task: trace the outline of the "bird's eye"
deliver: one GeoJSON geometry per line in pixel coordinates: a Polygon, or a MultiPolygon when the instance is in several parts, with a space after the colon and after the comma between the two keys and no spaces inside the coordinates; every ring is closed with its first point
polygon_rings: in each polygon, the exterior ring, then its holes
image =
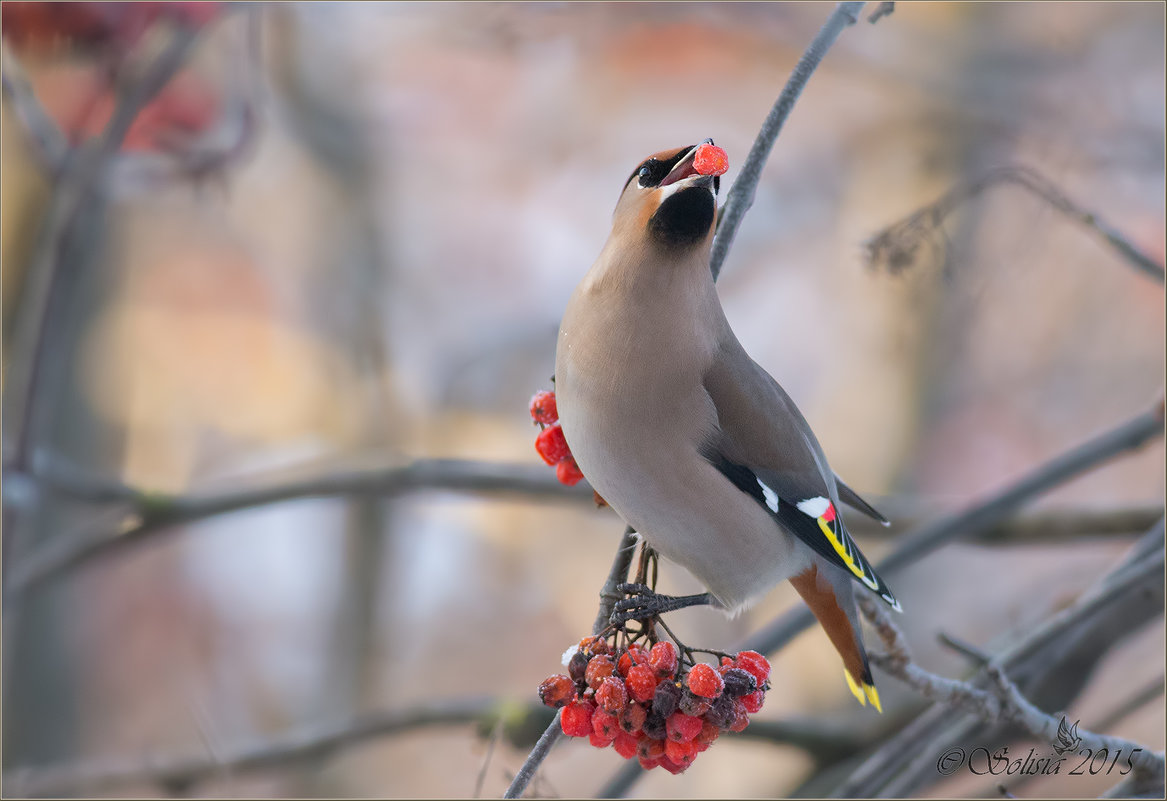
{"type": "Polygon", "coordinates": [[[637,172],[639,187],[646,188],[657,185],[664,177],[667,172],[666,165],[654,158],[645,162],[637,172]]]}

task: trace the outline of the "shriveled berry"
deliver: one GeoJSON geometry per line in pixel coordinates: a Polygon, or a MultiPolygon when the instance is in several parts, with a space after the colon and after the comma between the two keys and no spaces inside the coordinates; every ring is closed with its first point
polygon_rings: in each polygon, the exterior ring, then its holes
{"type": "Polygon", "coordinates": [[[696,755],[696,747],[691,741],[679,741],[670,739],[666,743],[666,757],[678,765],[686,767],[692,762],[696,755]]]}
{"type": "Polygon", "coordinates": [[[706,721],[723,729],[727,729],[734,719],[734,699],[727,694],[722,694],[719,698],[715,699],[710,709],[705,716],[706,721]]]}
{"type": "Polygon", "coordinates": [[[743,696],[739,699],[747,711],[752,714],[760,711],[763,705],[765,694],[763,690],[758,690],[743,696]]]}
{"type": "Polygon", "coordinates": [[[700,175],[713,175],[718,176],[724,174],[728,169],[728,156],[722,148],[709,143],[703,143],[696,148],[693,164],[694,168],[700,175]]]}
{"type": "Polygon", "coordinates": [[[720,696],[725,686],[722,678],[714,668],[707,664],[698,663],[690,671],[687,678],[688,687],[695,695],[712,699],[720,696]]]}
{"type": "Polygon", "coordinates": [[[700,717],[706,714],[712,705],[714,699],[704,698],[694,694],[690,689],[686,688],[682,693],[679,703],[679,710],[687,715],[695,717],[700,717]]]}
{"type": "Polygon", "coordinates": [[[756,679],[759,687],[763,686],[770,674],[771,670],[771,666],[768,660],[764,656],[757,652],[753,651],[743,651],[737,654],[736,666],[741,668],[751,673],[756,679]]]}
{"type": "Polygon", "coordinates": [[[561,728],[566,735],[574,737],[585,737],[593,733],[592,718],[596,707],[594,703],[586,700],[582,701],[577,700],[564,707],[561,714],[561,728]]]}
{"type": "Polygon", "coordinates": [[[595,734],[599,735],[607,739],[608,743],[612,741],[620,729],[615,715],[601,708],[597,708],[592,716],[592,728],[595,734]]]}
{"type": "Polygon", "coordinates": [[[642,702],[647,702],[653,700],[658,681],[652,668],[647,665],[634,665],[628,672],[626,679],[626,687],[633,699],[642,702]]]}
{"type": "Polygon", "coordinates": [[[535,449],[548,465],[556,465],[565,458],[572,454],[567,443],[560,424],[554,424],[540,431],[535,441],[535,449]]]}
{"type": "Polygon", "coordinates": [[[589,661],[585,673],[585,681],[593,690],[597,690],[605,677],[611,676],[615,670],[614,663],[610,657],[606,655],[593,656],[589,661]]]}
{"type": "Polygon", "coordinates": [[[574,700],[576,693],[575,683],[567,676],[562,674],[556,674],[542,681],[538,690],[541,701],[546,705],[553,708],[562,707],[574,700]]]}
{"type": "Polygon", "coordinates": [[[663,739],[656,739],[644,738],[638,741],[638,756],[643,759],[658,759],[664,756],[666,745],[663,739]]]}
{"type": "Polygon", "coordinates": [[[652,702],[652,711],[666,719],[676,711],[680,700],[681,690],[673,681],[662,681],[657,685],[652,702]]]}
{"type": "Polygon", "coordinates": [[[733,701],[733,717],[728,727],[729,730],[735,732],[741,732],[748,726],[749,718],[749,714],[741,699],[737,699],[733,701]]]}
{"type": "Polygon", "coordinates": [[[638,749],[639,739],[634,735],[623,731],[619,731],[614,739],[612,744],[614,749],[618,753],[625,759],[629,759],[638,755],[638,749]]]}
{"type": "Polygon", "coordinates": [[[599,687],[596,691],[595,700],[602,709],[612,713],[619,713],[628,703],[628,694],[623,680],[617,676],[613,675],[607,677],[602,680],[599,687]]]}
{"type": "Polygon", "coordinates": [[[619,724],[621,729],[628,733],[633,734],[642,731],[648,714],[647,710],[642,704],[636,703],[630,703],[617,714],[619,724]]]}
{"type": "Polygon", "coordinates": [[[643,724],[642,730],[646,737],[655,740],[663,740],[667,735],[666,721],[664,717],[658,714],[654,711],[649,711],[643,724]]]}
{"type": "Polygon", "coordinates": [[[685,742],[691,741],[703,728],[703,719],[687,715],[681,712],[676,712],[666,720],[667,739],[672,741],[685,742]]]}
{"type": "Polygon", "coordinates": [[[589,736],[590,744],[594,747],[603,749],[613,744],[614,738],[608,738],[593,731],[589,736]]]}
{"type": "Polygon", "coordinates": [[[532,396],[529,406],[530,413],[535,422],[545,424],[553,424],[558,421],[557,404],[554,391],[539,391],[532,396]]]}
{"type": "Polygon", "coordinates": [[[758,683],[754,675],[744,669],[733,667],[723,668],[722,677],[724,684],[724,692],[732,697],[740,697],[753,692],[757,689],[758,683]]]}
{"type": "Polygon", "coordinates": [[[678,653],[676,648],[671,642],[663,641],[655,644],[651,649],[649,659],[650,664],[656,672],[660,678],[673,677],[676,673],[678,665],[678,653]]]}
{"type": "Polygon", "coordinates": [[[556,475],[558,480],[563,484],[567,486],[573,486],[583,479],[584,475],[580,469],[574,457],[568,455],[556,465],[556,475]]]}
{"type": "Polygon", "coordinates": [[[589,656],[580,649],[571,658],[568,665],[568,672],[571,679],[576,682],[582,682],[586,681],[586,670],[590,660],[589,656]]]}

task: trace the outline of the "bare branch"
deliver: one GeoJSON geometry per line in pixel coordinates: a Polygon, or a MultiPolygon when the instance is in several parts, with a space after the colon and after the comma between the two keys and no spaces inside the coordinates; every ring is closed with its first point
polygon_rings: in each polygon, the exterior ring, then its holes
{"type": "MultiPolygon", "coordinates": [[[[1104,509],[1088,508],[1063,508],[1035,511],[1007,520],[966,539],[970,542],[1010,545],[1015,544],[1063,544],[1076,540],[1101,537],[1126,536],[1145,531],[1163,514],[1163,505],[1157,504],[1104,509]]],[[[849,520],[848,527],[865,541],[895,540],[897,536],[894,531],[866,518],[856,517],[853,523],[849,520]]],[[[906,531],[925,525],[918,515],[893,515],[896,526],[906,531]]]]}
{"type": "Polygon", "coordinates": [[[8,100],[13,111],[33,144],[32,150],[50,175],[56,175],[64,163],[70,148],[67,138],[41,104],[19,60],[11,51],[6,43],[0,43],[0,54],[2,61],[0,68],[4,95],[8,100]]]}
{"type": "Polygon", "coordinates": [[[888,0],[883,1],[885,2],[880,2],[876,9],[869,15],[868,20],[869,24],[874,24],[884,17],[889,16],[894,12],[895,3],[888,0]]]}
{"type": "MultiPolygon", "coordinates": [[[[183,524],[263,505],[300,499],[358,495],[390,496],[421,490],[440,490],[494,494],[522,494],[529,498],[563,499],[591,503],[591,490],[583,485],[568,488],[557,481],[554,474],[534,464],[507,465],[456,460],[426,459],[403,465],[338,473],[274,486],[248,489],[209,496],[176,496],[140,492],[113,484],[98,485],[88,494],[110,498],[124,491],[134,514],[122,529],[103,526],[83,535],[57,538],[54,543],[29,556],[13,568],[5,587],[6,600],[14,600],[46,580],[87,563],[122,552],[150,538],[173,533],[183,524]]],[[[77,476],[73,475],[70,480],[76,488],[77,476]]]]}
{"type": "Polygon", "coordinates": [[[1069,199],[1056,185],[1030,168],[1010,166],[994,169],[979,179],[953,189],[936,201],[927,205],[877,233],[865,245],[868,267],[895,273],[905,270],[916,262],[920,247],[926,243],[935,251],[943,250],[947,258],[947,242],[941,229],[944,220],[958,207],[991,187],[1001,184],[1014,184],[1027,190],[1076,222],[1100,235],[1131,267],[1163,284],[1165,279],[1164,266],[1135,246],[1116,229],[1098,216],[1069,199]]]}
{"type": "Polygon", "coordinates": [[[727,201],[720,211],[712,250],[710,268],[716,281],[744,215],[753,204],[761,173],[779,133],[810,77],[842,31],[857,21],[864,2],[841,2],[837,6],[799,60],[781,93],[764,121],[739,174],[727,195],[727,201]]]}

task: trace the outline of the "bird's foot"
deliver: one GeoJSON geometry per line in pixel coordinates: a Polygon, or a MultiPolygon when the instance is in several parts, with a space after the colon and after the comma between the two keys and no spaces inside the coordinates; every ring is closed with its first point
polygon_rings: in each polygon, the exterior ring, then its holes
{"type": "Polygon", "coordinates": [[[616,590],[628,596],[616,602],[610,620],[612,624],[618,626],[633,620],[648,621],[662,614],[691,606],[706,605],[713,603],[713,597],[709,593],[681,596],[672,596],[660,594],[643,584],[627,583],[618,586],[616,590]]]}

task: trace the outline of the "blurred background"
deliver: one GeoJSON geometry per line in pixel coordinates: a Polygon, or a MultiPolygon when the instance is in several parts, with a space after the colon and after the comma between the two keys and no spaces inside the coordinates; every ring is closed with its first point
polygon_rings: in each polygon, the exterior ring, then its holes
{"type": "MultiPolygon", "coordinates": [[[[33,135],[13,93],[23,85],[72,143],[100,134],[117,102],[119,68],[135,76],[177,30],[195,33],[177,74],[139,115],[91,195],[81,195],[60,297],[47,326],[55,357],[34,400],[35,443],[16,443],[26,468],[41,457],[95,481],[196,497],[436,456],[539,467],[527,399],[550,386],[558,321],[570,293],[603,245],[622,180],[648,153],[713,137],[730,155],[727,189],[792,67],[834,6],[816,3],[521,3],[184,4],[143,20],[60,5],[5,3],[2,174],[6,465],[14,444],[9,395],[30,318],[64,186],[51,178],[52,140],[33,135]]],[[[1160,3],[900,3],[890,17],[846,29],[810,82],[778,141],[718,285],[728,317],[745,347],[800,404],[838,473],[898,521],[888,533],[855,525],[858,541],[873,560],[910,524],[962,508],[1093,434],[1148,408],[1163,393],[1164,289],[1042,200],[1014,185],[987,189],[944,222],[944,240],[898,274],[864,265],[864,241],[953,187],[1007,164],[1034,169],[1161,264],[1164,258],[1164,8],[1160,3]]],[[[589,631],[622,524],[583,493],[558,499],[421,490],[391,497],[302,498],[171,526],[112,558],[79,565],[4,601],[4,770],[109,760],[145,768],[171,757],[218,757],[273,738],[343,726],[355,717],[484,697],[527,706],[565,648],[589,631]]],[[[1096,581],[1143,530],[1079,538],[1051,544],[950,545],[895,577],[905,627],[922,666],[959,676],[968,663],[936,643],[942,631],[991,650],[996,636],[1041,622],[1096,581]]],[[[492,742],[490,721],[420,725],[256,771],[218,771],[187,787],[162,787],[146,778],[95,791],[106,795],[359,796],[499,795],[524,759],[528,740],[492,742]]],[[[800,748],[727,737],[681,778],[653,770],[633,795],[764,797],[796,793],[816,767],[800,748]]],[[[5,472],[5,572],[82,532],[119,532],[131,510],[5,472]]],[[[875,717],[852,702],[827,639],[815,628],[777,655],[764,719],[815,718],[861,733],[875,717]]],[[[1151,444],[1044,497],[1033,507],[1073,515],[1163,506],[1163,440],[1151,444]]],[[[1162,617],[1113,649],[1069,712],[1087,728],[1129,690],[1164,674],[1162,617]]],[[[591,796],[623,761],[570,741],[553,751],[532,790],[539,795],[591,796]]],[[[701,608],[677,614],[676,631],[694,644],[725,648],[800,601],[785,585],[733,622],[701,608]]],[[[1162,694],[1114,723],[1113,732],[1163,749],[1162,694]]],[[[1062,775],[1031,782],[1026,794],[1094,795],[1114,780],[1062,775]]],[[[991,792],[995,782],[964,775],[925,790],[948,796],[991,792]]],[[[890,714],[916,699],[886,676],[879,684],[890,714]]],[[[665,565],[663,591],[694,591],[693,579],[665,565]]]]}

